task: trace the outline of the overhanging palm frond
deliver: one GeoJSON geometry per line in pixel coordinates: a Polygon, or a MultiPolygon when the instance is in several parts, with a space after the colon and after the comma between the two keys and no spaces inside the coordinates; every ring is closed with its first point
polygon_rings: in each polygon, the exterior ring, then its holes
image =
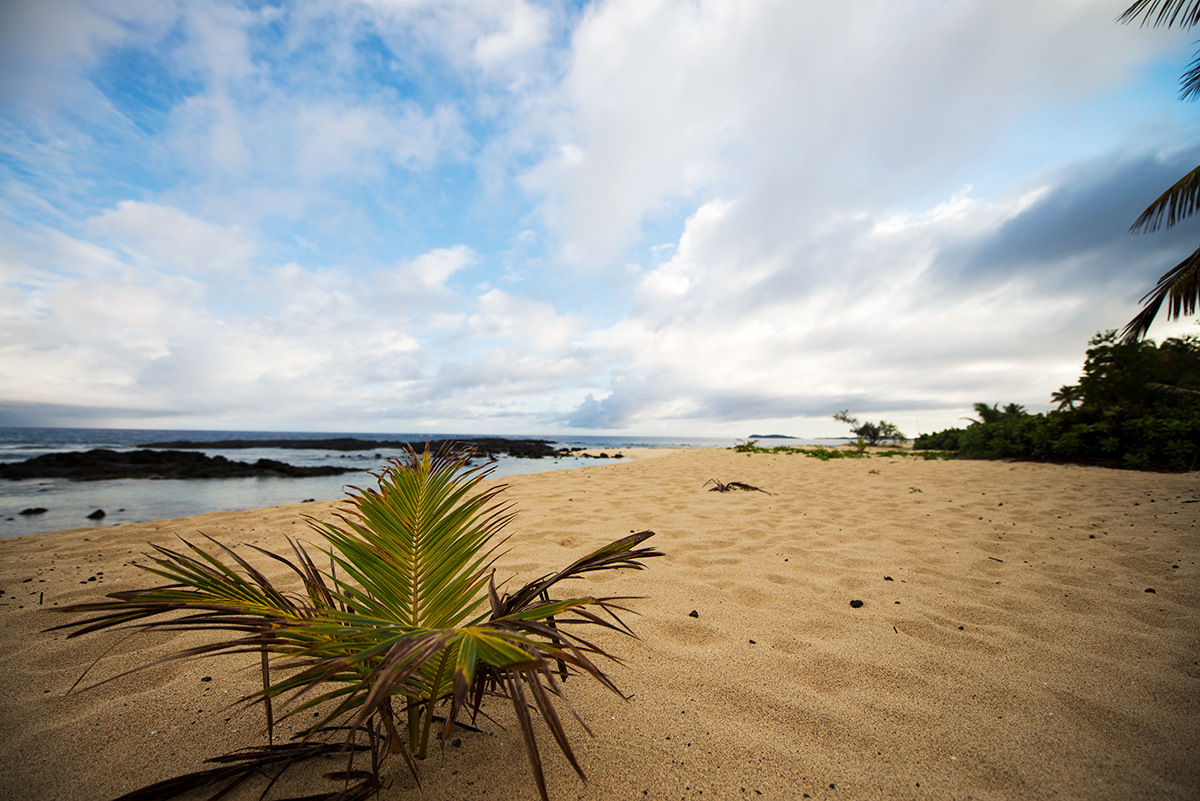
{"type": "Polygon", "coordinates": [[[1200,95],[1200,56],[1197,56],[1191,63],[1185,73],[1181,76],[1180,85],[1180,92],[1179,99],[1184,100],[1191,100],[1200,95]]]}
{"type": "Polygon", "coordinates": [[[1149,389],[1180,397],[1200,397],[1200,390],[1191,388],[1165,384],[1158,382],[1150,382],[1145,385],[1149,389]]]}
{"type": "Polygon", "coordinates": [[[1143,26],[1148,25],[1155,27],[1172,27],[1178,23],[1181,27],[1190,28],[1200,22],[1200,0],[1137,0],[1116,19],[1121,23],[1130,23],[1141,15],[1143,26]]]}
{"type": "Polygon", "coordinates": [[[1200,200],[1200,165],[1170,187],[1143,212],[1130,228],[1131,233],[1142,232],[1149,233],[1157,230],[1163,224],[1165,216],[1165,227],[1169,228],[1196,211],[1198,198],[1200,200]]]}
{"type": "MultiPolygon", "coordinates": [[[[1145,336],[1164,301],[1169,300],[1168,315],[1173,319],[1185,314],[1194,314],[1200,294],[1200,283],[1197,279],[1200,252],[1198,250],[1162,277],[1154,289],[1142,298],[1143,308],[1124,328],[1121,339],[1126,342],[1134,342],[1145,336]]],[[[1197,167],[1174,184],[1148,207],[1131,226],[1130,232],[1153,232],[1165,223],[1167,229],[1195,212],[1200,191],[1200,167],[1197,167]]],[[[1141,16],[1142,26],[1191,28],[1200,22],[1200,0],[1136,0],[1116,21],[1128,24],[1141,16]]],[[[1200,96],[1200,56],[1196,56],[1181,79],[1181,100],[1200,96]]]]}
{"type": "Polygon", "coordinates": [[[1168,302],[1167,311],[1169,319],[1176,319],[1182,316],[1194,314],[1200,302],[1200,248],[1160,278],[1155,288],[1141,299],[1144,308],[1123,328],[1121,336],[1123,342],[1130,343],[1135,342],[1145,336],[1164,302],[1168,302]]]}

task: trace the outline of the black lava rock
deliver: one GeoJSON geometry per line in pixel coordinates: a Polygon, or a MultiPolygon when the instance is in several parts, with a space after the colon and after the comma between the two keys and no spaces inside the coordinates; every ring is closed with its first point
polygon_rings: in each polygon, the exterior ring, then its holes
{"type": "Polygon", "coordinates": [[[43,507],[35,507],[33,508],[27,508],[18,513],[20,514],[28,516],[44,514],[49,510],[43,507]]]}
{"type": "Polygon", "coordinates": [[[253,464],[229,460],[222,456],[210,457],[202,453],[168,450],[164,451],[144,450],[121,452],[105,449],[96,449],[85,452],[71,452],[47,454],[16,463],[0,465],[0,478],[15,480],[34,478],[62,478],[79,481],[127,478],[184,479],[272,476],[300,477],[304,476],[341,475],[354,469],[328,466],[314,467],[297,467],[272,460],[263,459],[253,464]]]}
{"type": "Polygon", "coordinates": [[[143,448],[159,448],[179,450],[237,449],[260,448],[349,451],[377,451],[381,448],[401,449],[411,447],[419,451],[423,450],[427,442],[432,452],[448,447],[458,450],[466,450],[479,455],[489,456],[503,454],[521,458],[541,458],[558,455],[548,440],[512,439],[497,437],[431,440],[419,439],[411,441],[385,440],[365,440],[354,438],[261,440],[179,441],[146,443],[137,446],[143,448]]]}
{"type": "Polygon", "coordinates": [[[856,600],[858,599],[849,601],[851,608],[861,608],[865,603],[861,600],[856,600]]]}

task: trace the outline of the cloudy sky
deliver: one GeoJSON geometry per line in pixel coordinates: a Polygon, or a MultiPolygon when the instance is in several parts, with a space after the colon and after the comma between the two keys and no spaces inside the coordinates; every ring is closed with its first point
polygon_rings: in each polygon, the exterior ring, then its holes
{"type": "MultiPolygon", "coordinates": [[[[1194,225],[1135,237],[1127,229],[1147,203],[1200,161],[1197,106],[1177,100],[1179,76],[1192,57],[1189,33],[1114,24],[1129,0],[365,0],[301,0],[281,3],[204,0],[6,0],[0,13],[0,424],[435,433],[845,436],[834,411],[893,421],[909,436],[951,426],[978,401],[1049,409],[1050,392],[1077,379],[1089,337],[1125,324],[1157,277],[1197,245],[1194,225]]],[[[1197,332],[1194,321],[1158,321],[1151,337],[1197,332]]]]}

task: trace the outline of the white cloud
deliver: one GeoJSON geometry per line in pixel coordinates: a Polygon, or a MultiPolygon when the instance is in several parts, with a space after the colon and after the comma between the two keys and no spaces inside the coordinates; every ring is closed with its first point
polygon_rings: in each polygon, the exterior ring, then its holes
{"type": "Polygon", "coordinates": [[[89,228],[144,265],[153,269],[195,276],[236,278],[238,273],[249,273],[258,250],[253,238],[236,225],[225,226],[208,222],[178,209],[153,203],[126,200],[88,221],[89,228]]]}
{"type": "Polygon", "coordinates": [[[0,95],[41,110],[48,109],[56,103],[78,99],[80,87],[75,79],[78,71],[92,66],[111,47],[123,45],[143,45],[152,42],[169,29],[176,15],[175,3],[168,0],[8,0],[0,5],[0,95]]]}
{"type": "Polygon", "coordinates": [[[521,345],[532,354],[564,348],[569,345],[573,337],[579,330],[579,323],[572,316],[558,314],[552,305],[525,297],[516,296],[494,288],[478,298],[478,312],[468,320],[473,336],[492,338],[500,337],[511,343],[521,345]]]}
{"type": "Polygon", "coordinates": [[[549,16],[546,11],[528,3],[519,1],[511,3],[503,13],[503,28],[480,35],[473,44],[473,54],[476,61],[485,69],[491,69],[504,62],[518,58],[530,52],[539,50],[544,44],[549,32],[549,16]]]}
{"type": "Polygon", "coordinates": [[[1144,32],[1117,26],[1092,3],[1032,0],[1004,3],[899,3],[877,0],[818,5],[789,2],[616,0],[591,6],[574,34],[571,69],[561,88],[565,122],[558,124],[559,148],[525,176],[526,187],[545,196],[545,217],[581,257],[603,256],[634,239],[645,219],[705,196],[743,197],[762,228],[781,229],[786,221],[855,203],[894,203],[902,193],[934,190],[969,159],[978,158],[1011,124],[1048,103],[1074,105],[1095,91],[1118,84],[1124,71],[1159,43],[1144,32]]]}
{"type": "Polygon", "coordinates": [[[295,112],[291,125],[285,126],[296,137],[297,169],[312,180],[328,176],[345,177],[367,177],[390,165],[410,169],[428,168],[442,155],[460,156],[469,140],[462,128],[462,122],[456,109],[443,105],[427,115],[413,104],[399,104],[400,112],[389,108],[361,105],[350,107],[332,102],[302,106],[295,112]]]}
{"type": "Polygon", "coordinates": [[[264,6],[205,0],[189,4],[24,0],[0,11],[1,100],[0,377],[23,402],[95,404],[212,419],[302,419],[338,429],[356,420],[479,420],[469,431],[612,426],[667,433],[741,432],[748,420],[827,434],[832,410],[952,419],[976,400],[1039,404],[1078,367],[1087,336],[1128,319],[1137,298],[1189,243],[1181,232],[1129,238],[1130,219],[1195,160],[1193,122],[1124,89],[1147,59],[1181,51],[1187,35],[1122,27],[1086,0],[1014,0],[1008,3],[871,0],[809,5],[788,0],[606,0],[579,8],[550,0],[375,0],[264,6]],[[1129,145],[1151,130],[1145,151],[1129,145]]]}
{"type": "Polygon", "coordinates": [[[440,248],[421,255],[415,259],[400,266],[399,282],[404,283],[412,281],[422,288],[433,290],[443,289],[446,281],[455,273],[470,265],[477,263],[480,257],[470,248],[464,245],[457,245],[450,248],[440,248]]]}

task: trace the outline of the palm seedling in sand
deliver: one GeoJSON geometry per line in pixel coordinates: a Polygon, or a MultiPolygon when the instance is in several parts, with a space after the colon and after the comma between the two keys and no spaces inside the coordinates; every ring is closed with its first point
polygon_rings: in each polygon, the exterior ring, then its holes
{"type": "Polygon", "coordinates": [[[558,582],[602,570],[643,567],[642,560],[662,554],[641,544],[652,531],[626,536],[512,593],[500,593],[492,578],[499,533],[513,518],[509,505],[496,500],[503,487],[480,488],[491,468],[469,468],[467,454],[446,449],[432,455],[428,450],[392,460],[378,475],[378,489],[352,489],[336,523],[307,522],[329,545],[321,551],[331,568],[323,571],[301,544],[292,542],[292,559],[255,547],[261,554],[287,566],[302,591],[282,590],[239,554],[215,541],[207,551],[186,541],[183,553],[156,546],[146,571],[169,582],[163,586],[111,594],[111,601],[73,606],[62,611],[99,613],[57,628],[73,628],[72,637],[112,627],[174,631],[223,631],[233,635],[168,656],[164,661],[217,654],[256,653],[261,655],[263,688],[245,701],[264,705],[270,744],[217,757],[218,767],[163,782],[123,797],[131,800],[168,798],[211,781],[237,784],[265,769],[279,770],[311,757],[340,752],[346,755],[346,769],[330,776],[339,780],[338,791],[305,798],[368,798],[380,788],[380,764],[389,752],[400,754],[416,777],[416,760],[426,757],[431,732],[439,729],[444,742],[466,709],[474,721],[484,697],[504,697],[512,704],[541,799],[548,799],[532,718],[538,715],[575,771],[583,778],[553,700],[569,674],[587,674],[620,696],[618,688],[593,660],[617,658],[572,631],[589,625],[633,635],[618,616],[624,597],[550,597],[558,582]],[[274,743],[274,702],[287,695],[285,717],[316,710],[319,721],[286,744],[274,743]]]}

